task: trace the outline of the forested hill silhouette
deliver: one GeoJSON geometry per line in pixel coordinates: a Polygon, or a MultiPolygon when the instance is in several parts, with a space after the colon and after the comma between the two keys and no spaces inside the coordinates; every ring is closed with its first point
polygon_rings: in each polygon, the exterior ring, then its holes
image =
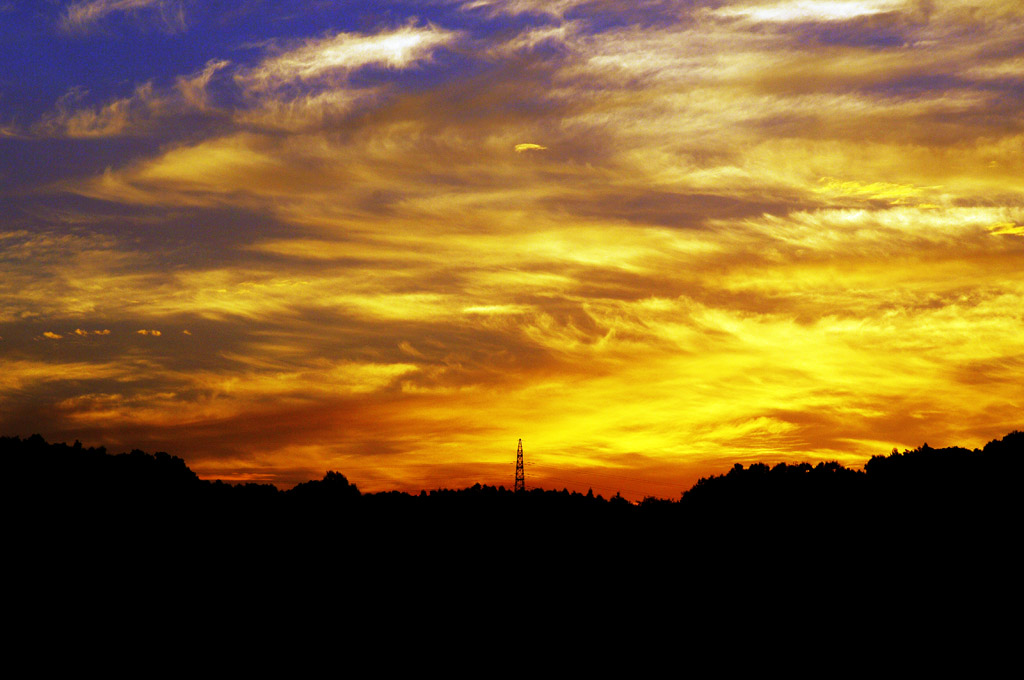
{"type": "MultiPolygon", "coordinates": [[[[230,484],[199,479],[179,457],[135,451],[112,456],[102,448],[46,443],[41,436],[0,438],[4,475],[5,549],[14,571],[7,583],[36,599],[44,593],[53,610],[114,611],[128,622],[170,612],[190,620],[197,611],[217,622],[222,612],[199,600],[232,592],[241,619],[267,621],[266,602],[276,602],[275,620],[369,619],[389,631],[397,612],[503,610],[527,604],[535,620],[558,626],[566,614],[615,625],[658,611],[710,631],[752,620],[759,629],[815,627],[823,621],[870,630],[884,617],[886,623],[946,621],[952,604],[975,620],[988,620],[975,604],[1003,601],[1016,581],[1024,433],[1014,432],[977,450],[921,448],[874,458],[860,471],[832,463],[735,466],[725,474],[703,479],[676,499],[648,498],[635,505],[620,497],[536,489],[520,492],[480,484],[453,491],[362,493],[338,471],[283,492],[269,484],[230,484]]],[[[30,602],[28,616],[49,615],[30,602]]]]}
{"type": "Polygon", "coordinates": [[[553,532],[571,526],[573,530],[610,531],[670,525],[704,533],[728,529],[750,533],[787,525],[829,524],[870,525],[877,531],[879,522],[914,522],[921,525],[985,518],[988,523],[1014,516],[1020,511],[1019,487],[1024,459],[1024,433],[1015,431],[974,451],[958,447],[933,449],[926,444],[916,449],[872,458],[861,471],[835,463],[734,466],[727,474],[702,479],[678,499],[647,498],[635,506],[621,497],[536,489],[517,494],[508,489],[478,484],[466,489],[424,491],[417,495],[400,492],[363,494],[339,472],[329,472],[320,480],[304,482],[285,492],[269,484],[228,484],[200,479],[181,459],[164,453],[150,455],[138,450],[112,456],[103,448],[85,448],[80,445],[48,444],[41,436],[0,438],[6,482],[6,501],[38,520],[74,517],[120,526],[167,519],[208,529],[212,519],[246,525],[343,523],[350,532],[375,532],[377,525],[442,527],[451,531],[468,530],[496,521],[533,523],[535,531],[553,532]]]}

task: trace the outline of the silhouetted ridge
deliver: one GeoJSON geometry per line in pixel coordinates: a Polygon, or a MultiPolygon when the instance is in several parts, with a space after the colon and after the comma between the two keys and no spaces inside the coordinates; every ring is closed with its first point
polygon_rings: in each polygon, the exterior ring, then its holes
{"type": "Polygon", "coordinates": [[[498,526],[517,526],[524,534],[580,546],[596,538],[632,541],[663,532],[684,532],[689,539],[711,540],[724,535],[771,540],[808,534],[844,536],[859,532],[881,535],[914,528],[934,532],[976,530],[979,522],[994,525],[1018,520],[1020,508],[1018,485],[1024,456],[1024,433],[1015,431],[979,450],[922,448],[872,458],[861,471],[833,463],[734,466],[727,474],[703,478],[676,501],[650,498],[634,506],[617,495],[608,499],[588,493],[535,489],[517,494],[506,488],[478,484],[465,489],[424,491],[417,495],[398,492],[363,494],[338,471],[283,492],[268,484],[234,485],[198,479],[182,459],[163,453],[150,455],[137,450],[112,456],[104,449],[46,443],[41,436],[0,438],[7,477],[7,505],[53,526],[90,524],[97,527],[173,528],[185,533],[247,535],[279,531],[288,538],[340,526],[351,535],[367,539],[384,535],[400,541],[472,541],[500,546],[498,526]]]}
{"type": "Polygon", "coordinates": [[[480,484],[465,489],[363,494],[338,471],[283,492],[268,484],[234,485],[200,480],[181,459],[161,453],[109,455],[104,449],[46,443],[41,437],[0,438],[5,475],[3,503],[9,528],[6,546],[18,569],[10,584],[32,583],[29,594],[48,593],[61,602],[88,594],[91,603],[82,611],[106,611],[110,592],[135,611],[177,611],[189,618],[198,600],[232,592],[245,601],[263,603],[269,592],[282,607],[281,618],[335,616],[362,622],[364,614],[390,615],[426,598],[429,608],[469,610],[535,601],[537,611],[559,612],[567,601],[594,613],[610,604],[616,616],[597,620],[621,621],[641,611],[663,610],[684,619],[697,607],[728,625],[751,614],[770,627],[786,622],[861,621],[866,630],[896,612],[918,612],[925,621],[950,602],[1001,601],[1007,584],[1016,582],[1016,537],[1020,535],[1020,477],[1024,435],[1014,432],[980,450],[921,448],[874,458],[863,470],[850,470],[836,463],[735,466],[725,474],[702,479],[677,500],[647,498],[640,503],[576,492],[534,489],[523,492],[480,484]],[[336,608],[323,608],[323,592],[336,593],[336,608]]]}

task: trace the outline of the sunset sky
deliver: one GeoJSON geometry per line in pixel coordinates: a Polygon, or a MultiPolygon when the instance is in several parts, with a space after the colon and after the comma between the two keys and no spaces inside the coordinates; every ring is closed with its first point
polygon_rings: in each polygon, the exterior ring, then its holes
{"type": "Polygon", "coordinates": [[[294,484],[338,469],[366,492],[513,483],[517,439],[523,438],[528,486],[675,498],[699,477],[724,472],[734,463],[835,460],[854,467],[895,447],[979,445],[1024,426],[1024,9],[1022,0],[746,0],[730,1],[422,0],[367,2],[291,0],[0,0],[0,434],[177,454],[204,478],[294,484]]]}

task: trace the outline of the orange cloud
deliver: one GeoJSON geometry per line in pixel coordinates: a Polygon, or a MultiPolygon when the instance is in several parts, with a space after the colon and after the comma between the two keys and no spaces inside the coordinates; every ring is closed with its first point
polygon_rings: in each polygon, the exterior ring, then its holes
{"type": "Polygon", "coordinates": [[[510,482],[516,439],[523,437],[536,483],[675,496],[699,476],[742,462],[834,458],[855,466],[873,454],[922,443],[978,445],[1019,425],[1024,289],[1019,272],[1024,199],[1017,55],[1021,21],[1018,2],[950,3],[757,1],[635,22],[625,6],[618,21],[591,21],[592,3],[512,1],[463,4],[474,17],[515,13],[520,29],[482,34],[477,27],[409,24],[372,33],[328,33],[219,58],[96,105],[76,89],[33,129],[39,134],[121,144],[101,147],[111,160],[31,190],[32,204],[0,227],[0,321],[15,364],[4,388],[24,402],[25,415],[3,415],[5,429],[38,421],[67,437],[182,452],[202,474],[293,483],[339,468],[367,490],[510,482]],[[92,328],[184,329],[159,342],[39,343],[43,328],[92,328]],[[211,122],[208,128],[180,125],[189,115],[211,122]],[[444,71],[468,60],[473,69],[444,71]]]}

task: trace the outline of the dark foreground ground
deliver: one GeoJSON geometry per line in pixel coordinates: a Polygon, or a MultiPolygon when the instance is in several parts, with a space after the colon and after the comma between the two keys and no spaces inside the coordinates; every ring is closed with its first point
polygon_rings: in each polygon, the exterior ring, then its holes
{"type": "Polygon", "coordinates": [[[108,454],[105,450],[47,443],[40,437],[0,439],[4,476],[4,499],[13,535],[54,548],[77,543],[84,552],[93,544],[110,550],[185,551],[201,548],[211,554],[253,553],[271,561],[293,553],[321,553],[343,563],[394,555],[414,559],[500,555],[513,559],[558,558],[604,564],[708,560],[745,561],[766,558],[820,560],[827,556],[853,562],[909,558],[926,553],[963,563],[1019,540],[1024,433],[1014,432],[977,450],[921,448],[872,458],[862,470],[847,469],[837,463],[736,467],[724,475],[703,479],[676,500],[646,499],[636,506],[621,498],[536,489],[516,494],[504,488],[478,485],[462,490],[437,490],[414,495],[398,492],[362,494],[337,471],[283,492],[270,485],[231,485],[200,480],[181,459],[161,453],[108,454]]]}
{"type": "Polygon", "coordinates": [[[1021,489],[1024,433],[1014,432],[977,450],[921,448],[871,459],[862,471],[834,464],[735,467],[725,475],[704,479],[676,500],[648,499],[636,506],[620,499],[538,489],[522,493],[486,486],[415,494],[362,494],[338,472],[283,492],[269,485],[229,485],[201,480],[178,458],[159,453],[106,454],[105,450],[46,443],[41,437],[1,438],[6,556],[9,610],[41,627],[70,616],[79,628],[97,624],[188,620],[196,630],[208,630],[222,620],[242,629],[256,622],[302,626],[321,619],[358,628],[378,644],[389,629],[437,636],[453,615],[463,631],[494,625],[496,614],[515,613],[514,620],[558,637],[579,627],[626,631],[641,626],[701,636],[791,634],[794,640],[898,631],[943,646],[983,631],[990,645],[1017,645],[1018,629],[995,624],[1021,605],[1021,489]]]}

